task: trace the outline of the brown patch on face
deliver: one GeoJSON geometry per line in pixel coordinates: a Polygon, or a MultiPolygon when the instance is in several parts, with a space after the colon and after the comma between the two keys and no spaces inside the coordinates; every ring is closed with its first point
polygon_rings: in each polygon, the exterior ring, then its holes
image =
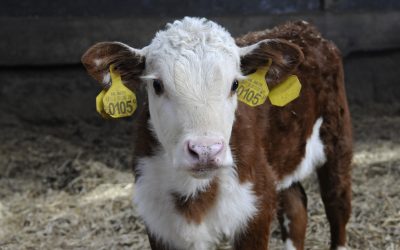
{"type": "Polygon", "coordinates": [[[178,211],[185,217],[188,222],[192,222],[197,224],[201,223],[204,217],[216,203],[217,198],[218,194],[218,183],[217,178],[214,178],[209,187],[205,190],[200,192],[193,197],[182,196],[178,193],[171,193],[175,201],[175,206],[178,211]]]}

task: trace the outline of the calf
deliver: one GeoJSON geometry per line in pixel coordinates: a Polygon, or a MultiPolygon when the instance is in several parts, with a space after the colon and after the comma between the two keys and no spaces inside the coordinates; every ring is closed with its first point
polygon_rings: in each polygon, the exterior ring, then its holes
{"type": "Polygon", "coordinates": [[[305,22],[288,23],[270,30],[250,33],[234,40],[227,31],[215,23],[204,19],[185,18],[168,25],[166,29],[157,33],[150,45],[141,49],[135,49],[119,42],[108,42],[96,44],[85,53],[82,60],[89,73],[106,87],[110,86],[109,66],[113,64],[127,86],[137,92],[144,85],[147,95],[139,104],[136,132],[138,136],[135,149],[136,207],[146,226],[152,249],[209,249],[215,246],[223,236],[230,239],[235,249],[268,249],[271,222],[277,213],[281,226],[282,234],[286,249],[303,249],[307,218],[307,200],[300,181],[316,170],[331,231],[331,249],[344,249],[346,242],[345,227],[350,215],[352,139],[350,117],[345,94],[342,63],[338,49],[330,42],[322,38],[314,28],[305,22]],[[300,97],[282,107],[273,106],[268,102],[256,107],[251,107],[237,100],[238,80],[271,62],[266,79],[269,88],[274,88],[292,74],[297,75],[302,85],[300,97]]]}

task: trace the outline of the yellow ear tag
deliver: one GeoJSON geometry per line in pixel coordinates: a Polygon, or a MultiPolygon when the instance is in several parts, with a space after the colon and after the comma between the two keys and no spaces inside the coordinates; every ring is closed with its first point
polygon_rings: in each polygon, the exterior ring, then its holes
{"type": "Polygon", "coordinates": [[[254,107],[262,104],[266,101],[269,91],[265,78],[270,66],[271,62],[269,62],[267,66],[257,69],[257,71],[251,74],[247,75],[245,79],[239,81],[239,86],[237,90],[237,95],[239,100],[245,103],[250,106],[254,107]]]}
{"type": "Polygon", "coordinates": [[[103,90],[97,95],[96,100],[96,109],[97,111],[102,117],[107,119],[111,117],[105,112],[103,103],[103,99],[106,92],[106,90],[103,90]]]}
{"type": "Polygon", "coordinates": [[[290,75],[286,80],[275,87],[270,91],[269,97],[271,104],[282,107],[283,106],[287,105],[287,104],[295,99],[299,96],[301,88],[301,84],[297,76],[295,75],[290,75]]]}
{"type": "Polygon", "coordinates": [[[110,67],[110,73],[112,82],[111,86],[104,95],[103,100],[104,109],[107,114],[112,117],[115,118],[127,117],[133,114],[137,107],[137,102],[135,94],[122,83],[121,77],[118,73],[114,71],[114,67],[112,64],[110,67]]]}

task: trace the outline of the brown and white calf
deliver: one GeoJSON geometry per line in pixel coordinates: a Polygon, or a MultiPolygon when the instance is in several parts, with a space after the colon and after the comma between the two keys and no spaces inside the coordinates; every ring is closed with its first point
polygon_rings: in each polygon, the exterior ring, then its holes
{"type": "Polygon", "coordinates": [[[271,222],[277,214],[280,222],[286,249],[303,249],[307,221],[306,196],[300,182],[314,171],[318,174],[320,189],[331,231],[331,249],[344,249],[346,242],[345,227],[350,215],[352,139],[350,117],[344,87],[343,70],[339,51],[332,43],[322,38],[314,28],[305,22],[288,23],[270,30],[250,33],[234,40],[228,32],[216,23],[204,19],[187,18],[167,25],[165,30],[158,32],[148,47],[135,49],[119,42],[108,42],[96,44],[87,51],[82,59],[89,73],[105,87],[109,86],[109,66],[114,63],[124,82],[138,93],[142,85],[146,87],[147,96],[140,106],[137,122],[136,162],[134,168],[136,179],[135,201],[137,210],[146,225],[152,249],[211,249],[223,237],[230,238],[235,249],[268,249],[271,222]],[[296,74],[302,83],[301,96],[284,107],[272,106],[269,102],[254,108],[238,102],[236,93],[237,79],[267,64],[271,58],[272,64],[266,78],[270,89],[292,74],[296,74]]]}

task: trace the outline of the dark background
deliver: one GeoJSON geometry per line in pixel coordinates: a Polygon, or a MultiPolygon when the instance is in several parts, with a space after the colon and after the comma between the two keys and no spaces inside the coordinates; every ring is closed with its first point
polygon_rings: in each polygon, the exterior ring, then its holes
{"type": "Polygon", "coordinates": [[[368,105],[377,103],[396,104],[400,99],[400,77],[398,63],[400,59],[400,1],[347,0],[250,0],[246,1],[214,0],[181,1],[177,0],[148,0],[132,1],[90,0],[74,1],[52,0],[2,0],[0,11],[0,108],[7,114],[11,113],[21,120],[39,123],[61,123],[80,120],[91,121],[99,118],[94,110],[94,100],[99,88],[84,72],[79,59],[88,47],[99,41],[112,40],[122,41],[134,47],[142,47],[149,43],[157,30],[164,27],[165,23],[187,16],[205,16],[222,24],[235,36],[255,30],[265,29],[289,20],[305,19],[316,25],[324,36],[334,41],[342,51],[344,57],[348,95],[351,105],[368,105]]]}

